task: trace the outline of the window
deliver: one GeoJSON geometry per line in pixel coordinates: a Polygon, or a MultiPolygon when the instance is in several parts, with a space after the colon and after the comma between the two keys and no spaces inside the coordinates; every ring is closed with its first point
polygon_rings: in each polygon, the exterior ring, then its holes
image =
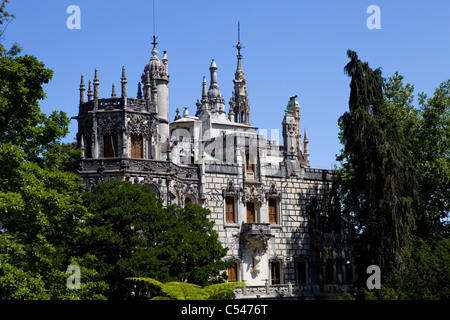
{"type": "Polygon", "coordinates": [[[239,280],[238,273],[239,268],[238,267],[238,263],[234,261],[232,266],[228,268],[228,282],[235,282],[239,280]]]}
{"type": "Polygon", "coordinates": [[[117,134],[106,134],[103,136],[104,156],[106,158],[118,157],[118,145],[117,134]]]}
{"type": "Polygon", "coordinates": [[[187,197],[185,199],[185,204],[189,203],[193,203],[192,202],[191,198],[187,197]]]}
{"type": "Polygon", "coordinates": [[[277,199],[275,198],[269,198],[268,200],[269,218],[269,223],[279,224],[278,223],[278,216],[277,203],[277,199]]]}
{"type": "Polygon", "coordinates": [[[143,139],[142,135],[135,134],[131,134],[131,158],[135,158],[142,159],[143,157],[143,139]]]}
{"type": "Polygon", "coordinates": [[[85,157],[88,158],[92,158],[92,140],[91,135],[87,135],[85,138],[84,144],[85,150],[85,157]]]}
{"type": "Polygon", "coordinates": [[[350,261],[347,261],[345,265],[346,283],[349,284],[353,283],[353,267],[350,261]]]}
{"type": "Polygon", "coordinates": [[[255,170],[255,164],[253,163],[253,159],[250,159],[250,155],[248,151],[246,154],[246,170],[249,171],[254,172],[255,170]]]}
{"type": "Polygon", "coordinates": [[[333,263],[331,259],[328,259],[326,265],[326,283],[329,284],[334,283],[334,270],[333,263]]]}
{"type": "Polygon", "coordinates": [[[255,207],[255,203],[253,202],[248,202],[246,203],[247,211],[247,223],[255,223],[256,221],[255,207]]]}
{"type": "Polygon", "coordinates": [[[272,261],[271,266],[271,283],[272,285],[277,284],[281,284],[281,265],[279,261],[272,261]]]}
{"type": "Polygon", "coordinates": [[[225,201],[225,208],[226,218],[226,222],[230,222],[232,223],[236,222],[235,205],[235,198],[232,196],[226,196],[225,201]]]}
{"type": "Polygon", "coordinates": [[[300,284],[306,284],[307,282],[307,276],[306,261],[301,261],[297,262],[297,283],[300,284]]]}

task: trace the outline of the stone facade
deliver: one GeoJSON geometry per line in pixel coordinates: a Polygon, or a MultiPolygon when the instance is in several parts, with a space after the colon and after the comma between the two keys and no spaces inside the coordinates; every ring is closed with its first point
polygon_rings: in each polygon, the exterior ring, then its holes
{"type": "Polygon", "coordinates": [[[213,59],[210,66],[210,84],[203,78],[201,99],[197,100],[195,116],[190,116],[186,107],[181,117],[179,109],[173,122],[168,119],[168,95],[169,79],[167,54],[160,61],[155,43],[150,61],[146,64],[139,84],[136,99],[127,96],[127,78],[122,68],[121,95],[117,96],[113,84],[111,98],[99,99],[98,89],[99,81],[96,69],[93,84],[89,81],[87,100],[83,75],[80,86],[80,97],[77,138],[79,148],[83,150],[83,156],[77,164],[77,171],[83,178],[88,189],[92,189],[98,182],[114,179],[150,184],[155,193],[168,205],[174,203],[183,206],[188,202],[196,203],[211,210],[210,218],[214,221],[221,243],[229,249],[225,259],[235,261],[234,266],[228,270],[230,281],[238,280],[246,283],[245,288],[235,290],[238,297],[331,297],[343,291],[353,278],[353,270],[340,225],[339,215],[333,208],[332,171],[309,168],[309,143],[305,129],[303,140],[300,131],[300,106],[295,95],[289,99],[283,120],[283,146],[274,141],[267,141],[250,122],[250,107],[240,50],[242,46],[238,43],[237,67],[227,116],[224,99],[218,86],[218,67],[213,59]]]}

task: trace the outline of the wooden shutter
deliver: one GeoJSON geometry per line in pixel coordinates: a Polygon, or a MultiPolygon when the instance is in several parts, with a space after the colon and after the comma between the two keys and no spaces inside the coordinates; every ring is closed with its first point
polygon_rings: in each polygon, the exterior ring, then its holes
{"type": "Polygon", "coordinates": [[[142,159],[143,157],[143,139],[142,135],[132,134],[131,135],[131,157],[133,158],[137,158],[142,159]]]}
{"type": "Polygon", "coordinates": [[[228,270],[228,282],[234,282],[238,281],[238,265],[237,263],[233,263],[233,266],[229,267],[228,270]]]}
{"type": "Polygon", "coordinates": [[[247,223],[254,223],[256,222],[255,209],[255,204],[252,202],[247,202],[247,223]]]}
{"type": "Polygon", "coordinates": [[[226,199],[226,209],[225,207],[226,213],[226,221],[229,222],[236,222],[235,217],[235,201],[234,197],[231,196],[227,196],[226,199]]]}
{"type": "Polygon", "coordinates": [[[273,198],[271,198],[268,200],[269,212],[269,222],[272,223],[278,223],[277,204],[277,199],[273,198]]]}

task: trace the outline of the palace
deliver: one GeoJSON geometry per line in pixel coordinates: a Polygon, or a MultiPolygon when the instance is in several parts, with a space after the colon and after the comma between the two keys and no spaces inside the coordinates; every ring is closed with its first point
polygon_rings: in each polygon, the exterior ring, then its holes
{"type": "Polygon", "coordinates": [[[211,210],[210,218],[214,221],[221,243],[229,249],[226,259],[235,263],[228,271],[229,281],[244,281],[247,286],[235,290],[237,298],[334,298],[348,288],[354,277],[354,268],[344,240],[339,213],[335,208],[332,187],[332,170],[310,168],[309,140],[305,129],[303,137],[300,132],[300,106],[296,96],[288,98],[282,125],[283,144],[267,140],[251,122],[251,113],[241,52],[242,45],[238,39],[237,65],[233,81],[234,87],[227,109],[218,81],[218,67],[215,61],[211,61],[209,86],[204,76],[195,114],[190,116],[186,107],[181,116],[179,109],[174,120],[169,120],[169,77],[167,52],[159,59],[155,40],[151,58],[144,67],[136,98],[128,97],[125,67],[122,68],[121,89],[119,96],[113,84],[111,97],[100,98],[98,73],[96,68],[93,81],[89,80],[86,100],[85,79],[81,76],[78,120],[77,142],[84,155],[77,163],[77,171],[90,191],[100,181],[115,179],[150,185],[155,193],[168,205],[174,203],[183,206],[188,202],[196,203],[211,210]]]}

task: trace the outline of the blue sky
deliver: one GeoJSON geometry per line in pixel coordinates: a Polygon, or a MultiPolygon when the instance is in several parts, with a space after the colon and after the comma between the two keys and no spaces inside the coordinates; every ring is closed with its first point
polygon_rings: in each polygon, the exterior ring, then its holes
{"type": "MultiPolygon", "coordinates": [[[[314,1],[216,0],[155,0],[156,30],[159,52],[168,51],[170,82],[169,88],[170,120],[174,118],[176,109],[188,106],[191,114],[195,113],[195,101],[201,97],[201,83],[204,75],[209,83],[209,67],[212,58],[217,62],[219,87],[227,105],[232,93],[236,60],[237,24],[240,20],[243,62],[250,102],[252,124],[269,132],[273,129],[281,129],[282,118],[290,96],[297,95],[301,108],[301,133],[307,128],[310,144],[311,166],[317,168],[331,168],[341,147],[338,138],[338,118],[348,109],[349,79],[342,70],[348,61],[346,51],[352,49],[373,68],[382,67],[383,77],[390,77],[397,71],[405,77],[405,81],[414,85],[416,94],[422,91],[430,95],[440,83],[450,78],[450,1],[443,1],[321,0],[314,1]],[[365,12],[371,4],[380,7],[381,29],[368,30],[366,22],[371,15],[365,12]]],[[[151,56],[153,28],[152,0],[117,1],[113,0],[12,0],[6,9],[16,16],[7,29],[3,43],[8,46],[17,41],[23,48],[23,53],[34,55],[54,71],[53,80],[44,87],[48,97],[40,103],[43,111],[62,110],[70,116],[77,116],[78,110],[80,74],[84,73],[86,81],[94,78],[94,69],[98,67],[100,82],[100,97],[110,97],[112,82],[119,88],[122,64],[126,67],[129,96],[136,96],[137,85],[145,65],[151,56]],[[70,5],[78,5],[81,11],[81,29],[68,29],[66,23],[70,15],[66,11],[70,5]]],[[[77,125],[74,119],[66,142],[74,141],[77,125]]]]}

